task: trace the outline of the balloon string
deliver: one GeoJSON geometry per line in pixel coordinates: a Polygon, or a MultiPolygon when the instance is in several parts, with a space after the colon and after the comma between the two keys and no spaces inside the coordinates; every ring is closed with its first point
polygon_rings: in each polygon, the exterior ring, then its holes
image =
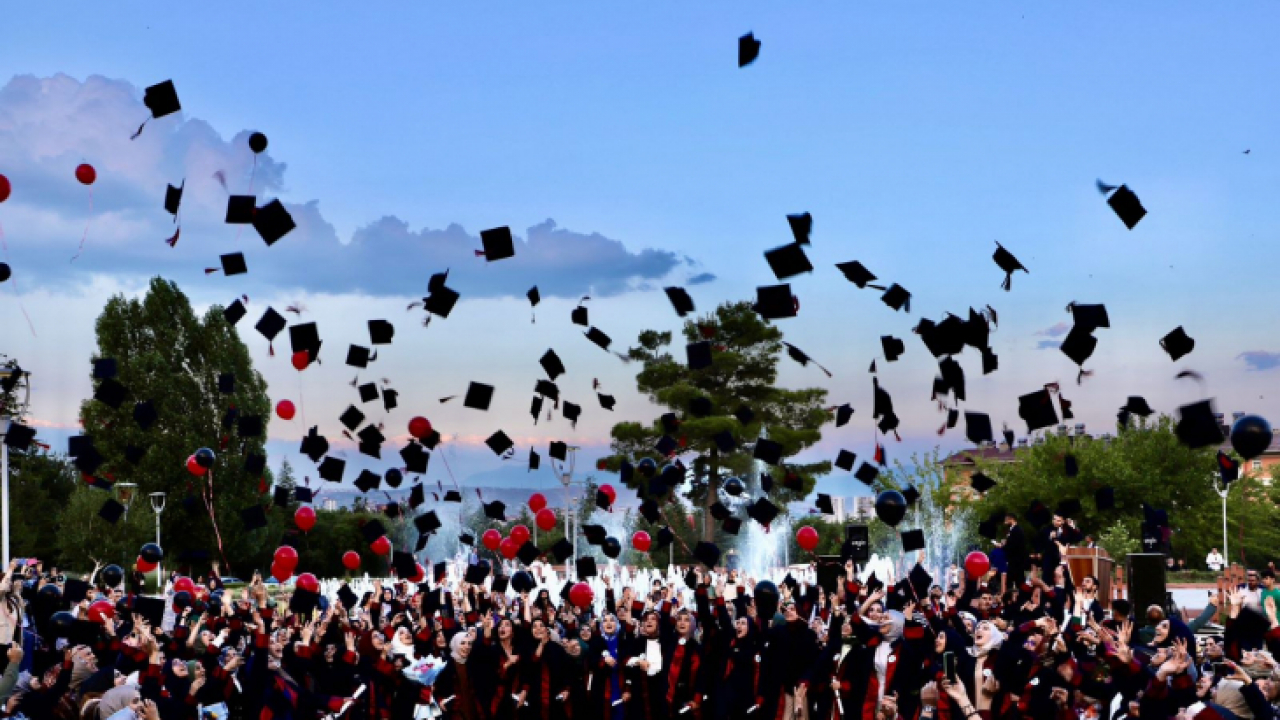
{"type": "MultiPolygon", "coordinates": [[[[20,309],[26,320],[33,337],[37,337],[36,331],[22,301],[20,292],[17,286],[17,279],[11,276],[10,281],[13,287],[13,290],[20,309]]],[[[10,264],[9,253],[2,226],[0,224],[0,248],[2,248],[6,264],[10,264]]]]}
{"type": "Polygon", "coordinates": [[[214,508],[213,483],[213,471],[211,467],[206,475],[207,479],[207,493],[205,497],[205,503],[211,519],[217,541],[219,552],[224,564],[230,569],[230,565],[226,558],[223,547],[223,543],[217,523],[216,518],[216,513],[214,508]]]}
{"type": "Polygon", "coordinates": [[[93,192],[90,186],[88,193],[88,213],[89,217],[86,221],[86,225],[76,254],[70,259],[73,263],[82,253],[91,223],[93,210],[93,192]]]}

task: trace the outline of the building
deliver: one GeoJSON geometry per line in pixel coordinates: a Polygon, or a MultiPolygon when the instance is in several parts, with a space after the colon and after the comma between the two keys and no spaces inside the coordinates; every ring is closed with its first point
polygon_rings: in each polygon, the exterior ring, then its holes
{"type": "Polygon", "coordinates": [[[320,509],[326,511],[334,511],[338,510],[338,501],[334,498],[324,498],[321,503],[320,509]]]}

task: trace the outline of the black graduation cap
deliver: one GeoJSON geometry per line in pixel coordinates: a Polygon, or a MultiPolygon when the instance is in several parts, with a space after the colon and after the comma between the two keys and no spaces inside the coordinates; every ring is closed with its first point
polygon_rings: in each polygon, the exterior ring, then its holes
{"type": "Polygon", "coordinates": [[[494,390],[493,386],[475,382],[470,382],[467,392],[464,399],[464,405],[469,408],[487,411],[492,400],[494,390]]]}
{"type": "Polygon", "coordinates": [[[415,510],[423,504],[425,503],[425,492],[422,484],[420,483],[413,486],[410,493],[407,503],[411,509],[415,510]]]}
{"type": "Polygon", "coordinates": [[[414,517],[414,523],[416,528],[420,534],[432,534],[442,526],[440,519],[435,511],[432,510],[414,517]]]}
{"type": "Polygon", "coordinates": [[[501,501],[496,500],[486,503],[481,503],[487,518],[501,522],[505,521],[506,517],[505,515],[506,505],[501,501]]]}
{"type": "Polygon", "coordinates": [[[965,381],[963,370],[959,363],[951,357],[945,357],[939,363],[939,370],[941,374],[941,379],[947,391],[953,392],[956,400],[962,401],[966,400],[965,381]]]}
{"type": "Polygon", "coordinates": [[[966,436],[969,441],[975,444],[994,441],[990,417],[985,413],[965,411],[966,436]]]}
{"type": "Polygon", "coordinates": [[[237,432],[238,436],[243,438],[258,437],[263,434],[263,421],[262,416],[256,415],[246,415],[239,418],[237,424],[237,432]]]}
{"type": "Polygon", "coordinates": [[[1052,520],[1052,515],[1048,507],[1041,501],[1037,499],[1033,500],[1026,514],[1028,521],[1038,527],[1048,524],[1052,520]]]}
{"type": "Polygon", "coordinates": [[[246,457],[244,465],[244,471],[249,474],[261,476],[265,470],[266,462],[266,456],[256,453],[250,452],[246,457]]]}
{"type": "Polygon", "coordinates": [[[266,514],[264,509],[261,505],[253,504],[241,510],[240,513],[245,532],[250,532],[268,525],[266,514]]]}
{"type": "Polygon", "coordinates": [[[652,499],[646,499],[640,504],[639,511],[642,517],[650,524],[657,524],[661,518],[661,513],[658,504],[652,499]]]}
{"type": "Polygon", "coordinates": [[[719,562],[721,555],[719,548],[713,543],[704,541],[700,541],[694,549],[693,557],[709,568],[714,568],[719,562]]]}
{"type": "Polygon", "coordinates": [[[803,213],[789,214],[786,217],[796,243],[802,245],[810,244],[810,235],[812,231],[812,215],[808,212],[803,213]]]}
{"type": "Polygon", "coordinates": [[[879,471],[875,466],[863,461],[855,474],[855,478],[867,485],[871,486],[878,477],[879,471]]]}
{"type": "Polygon", "coordinates": [[[526,565],[532,564],[542,553],[532,541],[526,540],[524,544],[517,550],[517,558],[526,565]]]}
{"type": "Polygon", "coordinates": [[[567,443],[560,441],[550,441],[548,448],[548,455],[552,458],[563,462],[567,460],[567,454],[568,448],[567,443]]]}
{"type": "Polygon", "coordinates": [[[489,565],[477,563],[468,566],[464,574],[464,579],[467,583],[475,585],[482,585],[489,572],[489,565]]]}
{"type": "Polygon", "coordinates": [[[400,456],[405,463],[406,469],[410,472],[418,474],[425,474],[427,470],[429,459],[429,455],[422,445],[415,442],[409,442],[400,452],[400,456]]]}
{"type": "Polygon", "coordinates": [[[1064,458],[1064,470],[1067,477],[1077,477],[1079,470],[1078,463],[1074,455],[1068,454],[1064,458]]]}
{"type": "MultiPolygon", "coordinates": [[[[925,538],[923,530],[915,529],[917,530],[908,530],[901,533],[903,552],[906,553],[925,549],[926,545],[925,538]]],[[[927,595],[928,588],[927,585],[924,591],[927,595]]]]}
{"type": "Polygon", "coordinates": [[[591,326],[585,336],[604,350],[608,350],[611,340],[609,336],[597,328],[593,326],[591,326]]]}
{"type": "Polygon", "coordinates": [[[349,347],[346,362],[347,365],[359,368],[367,368],[369,362],[371,357],[371,352],[369,348],[352,344],[349,347]]]}
{"type": "Polygon", "coordinates": [[[379,397],[379,392],[376,383],[370,383],[361,384],[357,389],[361,402],[366,403],[375,400],[379,397]]]}
{"type": "Polygon", "coordinates": [[[237,324],[239,320],[243,318],[247,311],[242,302],[238,298],[223,310],[223,315],[225,320],[229,325],[233,325],[237,324]]]}
{"type": "Polygon", "coordinates": [[[151,112],[153,118],[160,118],[179,111],[181,106],[172,80],[167,80],[147,88],[144,92],[143,103],[151,112]]]}
{"type": "Polygon", "coordinates": [[[997,242],[997,249],[993,255],[993,259],[1000,268],[1007,274],[1001,286],[1005,291],[1011,290],[1012,274],[1017,271],[1029,272],[1014,255],[997,242]]]}
{"type": "Polygon", "coordinates": [[[815,508],[825,515],[834,515],[835,513],[832,501],[830,495],[824,494],[819,494],[815,502],[815,508]]]}
{"type": "MultiPolygon", "coordinates": [[[[18,422],[11,420],[7,431],[4,437],[4,445],[19,451],[23,451],[29,448],[36,435],[35,429],[18,422]]],[[[97,455],[96,451],[89,447],[89,452],[82,454],[81,458],[76,458],[78,467],[82,458],[90,454],[97,455]]],[[[101,458],[99,454],[97,464],[101,465],[101,458]]],[[[81,472],[92,474],[91,470],[81,472]]]]}
{"type": "Polygon", "coordinates": [[[1048,390],[1042,389],[1019,397],[1019,416],[1028,424],[1028,433],[1058,424],[1058,416],[1048,390]]]}
{"type": "Polygon", "coordinates": [[[318,427],[312,427],[302,441],[300,447],[300,452],[306,455],[314,462],[319,462],[322,457],[328,452],[329,445],[326,439],[318,433],[318,427]]]}
{"type": "Polygon", "coordinates": [[[1059,502],[1054,513],[1064,518],[1071,518],[1078,517],[1083,510],[1082,505],[1078,499],[1070,498],[1059,502]]]}
{"type": "Polygon", "coordinates": [[[904,498],[909,506],[915,504],[920,499],[921,495],[918,489],[913,484],[909,484],[906,488],[901,491],[904,498]]]}
{"type": "MultiPolygon", "coordinates": [[[[914,591],[917,598],[923,598],[927,596],[930,588],[933,584],[933,578],[918,562],[908,574],[908,579],[911,587],[914,591]]],[[[922,537],[922,543],[920,549],[924,549],[922,537]]]]}
{"type": "Polygon", "coordinates": [[[858,261],[849,261],[835,265],[843,274],[847,279],[861,289],[867,288],[869,282],[870,283],[878,278],[873,274],[858,261]]]}
{"type": "Polygon", "coordinates": [[[849,404],[847,403],[836,408],[836,426],[841,427],[847,424],[854,413],[854,408],[849,404]]]}
{"type": "MultiPolygon", "coordinates": [[[[11,422],[5,438],[5,444],[17,450],[26,450],[35,435],[34,429],[17,422],[11,422]]],[[[102,465],[105,459],[95,447],[91,445],[81,449],[80,453],[74,458],[74,465],[82,474],[91,475],[102,465]]]]}
{"type": "Polygon", "coordinates": [[[1179,408],[1179,420],[1175,429],[1178,438],[1185,445],[1192,448],[1197,448],[1224,443],[1225,439],[1221,428],[1214,414],[1211,400],[1202,400],[1179,408]]]}
{"type": "Polygon", "coordinates": [[[985,376],[998,369],[998,356],[988,347],[981,348],[982,366],[982,371],[985,376]]]}
{"type": "Polygon", "coordinates": [[[460,296],[457,292],[450,288],[441,286],[424,299],[424,309],[431,314],[447,318],[456,304],[460,296]]]}
{"type": "Polygon", "coordinates": [[[792,243],[775,248],[764,253],[765,258],[778,280],[784,280],[793,276],[812,271],[813,267],[799,243],[792,243]]]}
{"type": "Polygon", "coordinates": [[[134,420],[142,430],[146,431],[155,423],[158,418],[158,414],[152,401],[147,400],[135,404],[133,415],[134,420]]]}
{"type": "Polygon", "coordinates": [[[443,498],[444,502],[449,502],[462,503],[462,498],[460,492],[456,490],[447,490],[443,498]]]}
{"type": "Polygon", "coordinates": [[[755,61],[758,56],[761,44],[761,41],[755,39],[753,33],[748,33],[738,39],[738,67],[741,68],[755,61]]]}
{"type": "Polygon", "coordinates": [[[341,424],[349,430],[353,431],[362,424],[365,418],[363,413],[353,405],[345,410],[339,418],[341,424]]]}
{"type": "Polygon", "coordinates": [[[1060,345],[1060,350],[1078,365],[1082,365],[1092,356],[1097,344],[1097,339],[1091,335],[1089,331],[1083,330],[1077,326],[1072,329],[1060,345]]]}
{"type": "Polygon", "coordinates": [[[561,538],[549,548],[549,552],[557,561],[562,563],[573,554],[573,546],[571,542],[565,538],[561,538]]]}
{"type": "Polygon", "coordinates": [[[125,512],[125,506],[113,499],[109,497],[104,503],[100,509],[98,515],[109,523],[114,525],[125,512]]]}
{"type": "Polygon", "coordinates": [[[1125,406],[1121,409],[1127,412],[1142,417],[1147,417],[1154,413],[1144,398],[1139,396],[1129,396],[1125,406]]]}
{"type": "Polygon", "coordinates": [[[716,445],[719,450],[723,453],[728,453],[733,451],[737,447],[737,443],[731,431],[725,430],[713,436],[712,440],[716,445]]]}
{"type": "Polygon", "coordinates": [[[731,511],[721,502],[717,501],[709,509],[710,513],[715,520],[722,521],[732,515],[731,511]]]}
{"type": "Polygon", "coordinates": [[[700,342],[689,343],[686,348],[687,358],[687,364],[690,370],[700,370],[711,366],[713,361],[712,354],[712,347],[710,341],[698,341],[700,342]]]}
{"type": "Polygon", "coordinates": [[[663,435],[655,445],[655,450],[661,455],[665,457],[669,456],[674,452],[678,445],[677,441],[669,435],[663,435]]]}
{"type": "Polygon", "coordinates": [[[345,460],[333,457],[325,457],[320,464],[317,472],[320,477],[325,480],[336,483],[341,482],[345,467],[345,460]]]}
{"type": "Polygon", "coordinates": [[[464,545],[469,546],[474,546],[475,539],[473,534],[467,532],[463,532],[459,537],[459,542],[464,545]]]}
{"type": "Polygon", "coordinates": [[[118,372],[118,368],[117,361],[113,358],[100,358],[92,361],[93,367],[93,371],[92,378],[96,380],[103,380],[115,378],[118,372]]]}
{"type": "MultiPolygon", "coordinates": [[[[536,380],[535,392],[540,396],[548,398],[554,401],[558,401],[560,397],[559,388],[555,383],[547,380],[536,380]]],[[[538,412],[534,412],[535,420],[538,412]]]]}
{"type": "Polygon", "coordinates": [[[378,519],[370,519],[360,527],[360,531],[363,538],[367,543],[371,544],[387,534],[385,527],[378,519]]]}
{"type": "Polygon", "coordinates": [[[755,416],[754,412],[750,408],[745,405],[741,405],[733,413],[736,419],[743,425],[748,425],[754,420],[755,416]]]}
{"type": "Polygon", "coordinates": [[[680,287],[672,286],[664,288],[665,293],[679,317],[684,317],[689,314],[695,312],[694,303],[686,290],[680,287]]]}
{"type": "Polygon", "coordinates": [[[1109,316],[1104,305],[1100,304],[1083,304],[1072,302],[1068,307],[1068,311],[1073,315],[1073,328],[1077,328],[1089,334],[1099,328],[1109,328],[1109,316]]]}
{"type": "Polygon", "coordinates": [[[339,601],[348,611],[353,610],[358,606],[359,599],[351,589],[348,584],[344,583],[337,592],[337,596],[339,601]]]}
{"type": "Polygon", "coordinates": [[[596,564],[594,558],[590,557],[581,557],[576,560],[575,565],[577,577],[580,579],[590,578],[598,575],[596,564]]]}
{"type": "Polygon", "coordinates": [[[221,255],[220,258],[220,263],[222,271],[225,276],[230,276],[247,273],[247,265],[243,253],[237,252],[221,255]]]}
{"type": "Polygon", "coordinates": [[[225,220],[226,224],[249,224],[253,221],[256,210],[256,197],[252,195],[233,195],[228,198],[227,210],[225,220]]]}
{"type": "Polygon", "coordinates": [[[284,329],[287,323],[285,318],[272,308],[268,307],[254,328],[267,339],[271,341],[284,329]]]}
{"type": "Polygon", "coordinates": [[[651,553],[665,548],[669,546],[674,542],[675,536],[673,531],[667,526],[660,528],[654,537],[651,547],[651,553]]]}
{"type": "Polygon", "coordinates": [[[154,627],[160,627],[165,613],[166,603],[164,599],[141,596],[135,596],[133,600],[132,616],[136,618],[140,617],[146,619],[154,627]]]}
{"type": "Polygon", "coordinates": [[[753,452],[753,458],[774,465],[780,464],[782,457],[782,446],[775,441],[765,438],[759,438],[756,442],[753,452]]]}
{"type": "Polygon", "coordinates": [[[974,473],[970,478],[970,484],[975,491],[979,493],[985,493],[996,486],[996,482],[984,473],[979,471],[974,473]]]}
{"type": "Polygon", "coordinates": [[[787,350],[788,356],[801,365],[806,367],[811,361],[829,377],[832,377],[831,372],[814,360],[798,347],[784,341],[783,343],[787,350]]]}
{"type": "Polygon", "coordinates": [[[497,455],[502,455],[506,453],[514,447],[514,443],[503,431],[499,430],[486,439],[485,444],[497,455]]]}
{"type": "Polygon", "coordinates": [[[379,488],[381,484],[381,476],[367,469],[363,469],[353,483],[362,493],[367,493],[379,488]]]}
{"type": "Polygon", "coordinates": [[[571,321],[575,324],[583,326],[588,326],[588,309],[585,307],[580,305],[571,310],[571,321]]]}
{"type": "Polygon", "coordinates": [[[1095,491],[1095,503],[1097,510],[1102,511],[1114,509],[1116,507],[1114,489],[1110,486],[1106,486],[1095,491]]]}
{"type": "Polygon", "coordinates": [[[108,379],[101,382],[94,393],[94,399],[104,404],[113,409],[118,409],[123,403],[127,395],[127,389],[120,383],[114,379],[108,379]]]}
{"type": "Polygon", "coordinates": [[[603,544],[608,536],[607,530],[601,525],[590,524],[582,526],[582,531],[589,544],[598,546],[603,544]]]}
{"type": "Polygon", "coordinates": [[[557,377],[566,372],[564,365],[553,349],[548,349],[544,355],[540,358],[539,362],[551,381],[555,381],[557,377]]]}
{"type": "MultiPolygon", "coordinates": [[[[360,441],[362,448],[362,452],[370,448],[375,450],[384,442],[386,438],[376,425],[371,424],[362,429],[357,435],[360,441]]],[[[367,452],[365,454],[372,454],[367,452]]]]}
{"type": "Polygon", "coordinates": [[[796,304],[789,284],[756,287],[757,297],[753,308],[763,319],[782,319],[796,316],[796,304]]]}
{"type": "Polygon", "coordinates": [[[882,296],[881,299],[886,305],[895,310],[904,310],[910,313],[910,299],[911,295],[906,289],[895,283],[889,287],[882,296]]]}
{"type": "Polygon", "coordinates": [[[304,486],[295,486],[294,491],[294,498],[301,503],[311,503],[314,498],[314,494],[311,488],[304,486]]]}
{"type": "Polygon", "coordinates": [[[480,238],[484,248],[484,251],[477,251],[477,255],[483,255],[488,263],[512,257],[514,256],[514,249],[513,238],[509,227],[503,226],[497,228],[481,231],[480,238]]]}
{"type": "Polygon", "coordinates": [[[292,499],[292,495],[287,487],[279,486],[274,488],[273,495],[273,504],[278,507],[287,507],[292,499]]]}
{"type": "Polygon", "coordinates": [[[747,507],[747,512],[748,516],[755,520],[763,526],[768,527],[779,514],[778,507],[764,497],[760,497],[752,504],[747,507]]]}
{"type": "Polygon", "coordinates": [[[255,229],[269,247],[293,230],[296,226],[295,222],[282,203],[277,199],[257,209],[254,213],[252,223],[255,229]]]}
{"type": "Polygon", "coordinates": [[[564,417],[569,420],[575,428],[581,413],[581,406],[566,400],[562,406],[561,412],[564,417]]]}
{"type": "Polygon", "coordinates": [[[1224,485],[1238,480],[1239,474],[1240,462],[1232,458],[1221,450],[1217,452],[1216,459],[1221,479],[1224,485]]]}
{"type": "Polygon", "coordinates": [[[398,392],[392,389],[384,389],[382,392],[384,407],[385,412],[389,412],[397,407],[397,400],[398,392]]]}
{"type": "Polygon", "coordinates": [[[68,438],[68,450],[67,455],[72,458],[76,458],[83,450],[93,446],[92,439],[89,435],[76,435],[68,438]]]}
{"type": "Polygon", "coordinates": [[[1107,201],[1108,204],[1129,230],[1132,230],[1145,215],[1146,211],[1137,197],[1126,185],[1122,185],[1111,194],[1107,201]]]}
{"type": "Polygon", "coordinates": [[[995,540],[998,536],[998,528],[1003,519],[1003,513],[996,513],[991,517],[980,522],[978,526],[979,535],[984,538],[991,540],[995,540]]]}
{"type": "Polygon", "coordinates": [[[601,393],[597,393],[598,400],[602,408],[609,411],[613,410],[616,404],[616,399],[614,396],[601,393]]]}
{"type": "Polygon", "coordinates": [[[233,373],[220,373],[218,380],[218,389],[221,394],[234,394],[235,390],[235,377],[233,373]]]}
{"type": "Polygon", "coordinates": [[[540,467],[540,456],[535,450],[531,449],[528,464],[528,471],[538,470],[540,467]]]}
{"type": "Polygon", "coordinates": [[[1195,341],[1187,335],[1182,326],[1179,326],[1165,336],[1160,341],[1161,347],[1170,355],[1171,359],[1175,362],[1191,352],[1195,346],[1195,341]]]}
{"type": "Polygon", "coordinates": [[[595,498],[595,502],[596,506],[603,510],[608,511],[612,508],[612,501],[609,495],[603,491],[597,490],[595,498]]]}
{"type": "Polygon", "coordinates": [[[834,463],[835,467],[851,472],[856,461],[856,454],[845,449],[841,449],[838,454],[837,458],[834,463]]]}
{"type": "Polygon", "coordinates": [[[404,579],[413,577],[417,572],[417,563],[414,555],[411,553],[395,550],[392,555],[392,569],[398,577],[404,579]]]}
{"type": "Polygon", "coordinates": [[[367,324],[370,336],[371,345],[381,345],[390,344],[394,336],[394,326],[389,322],[383,319],[370,320],[367,324]]]}
{"type": "Polygon", "coordinates": [[[896,361],[905,351],[905,347],[902,340],[891,336],[881,336],[882,350],[887,361],[892,362],[896,361]]]}

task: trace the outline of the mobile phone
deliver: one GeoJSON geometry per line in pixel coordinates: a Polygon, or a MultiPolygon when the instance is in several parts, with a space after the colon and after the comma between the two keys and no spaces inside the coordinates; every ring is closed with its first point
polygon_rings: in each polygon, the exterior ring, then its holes
{"type": "Polygon", "coordinates": [[[944,672],[949,682],[956,683],[956,659],[953,652],[948,651],[943,653],[943,664],[944,672]]]}

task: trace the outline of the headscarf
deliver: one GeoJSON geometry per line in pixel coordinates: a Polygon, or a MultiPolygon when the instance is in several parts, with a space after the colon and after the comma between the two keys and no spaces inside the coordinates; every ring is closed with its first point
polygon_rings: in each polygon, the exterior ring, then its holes
{"type": "Polygon", "coordinates": [[[1239,718],[1252,718],[1252,713],[1241,691],[1243,684],[1237,680],[1224,679],[1219,682],[1213,696],[1213,703],[1224,708],[1239,718]]]}
{"type": "Polygon", "coordinates": [[[126,684],[113,688],[104,694],[99,702],[98,709],[99,717],[103,720],[109,720],[120,711],[129,708],[131,702],[140,695],[136,686],[126,684]]]}
{"type": "Polygon", "coordinates": [[[976,626],[974,634],[975,640],[975,645],[969,648],[969,653],[975,657],[983,657],[999,648],[1006,639],[1004,633],[998,630],[994,624],[989,621],[983,621],[976,626]],[[984,624],[990,626],[990,639],[986,646],[978,646],[976,643],[977,626],[984,624]]]}
{"type": "Polygon", "coordinates": [[[882,629],[886,625],[890,626],[887,632],[882,631],[883,640],[885,644],[890,644],[901,638],[903,634],[905,623],[905,617],[901,611],[897,610],[886,610],[882,616],[880,625],[882,629]]]}
{"type": "Polygon", "coordinates": [[[393,654],[404,656],[411,663],[417,660],[412,642],[406,643],[399,640],[399,633],[393,634],[389,642],[393,654]]]}
{"type": "Polygon", "coordinates": [[[462,643],[471,638],[467,633],[459,632],[454,635],[450,641],[450,651],[452,659],[456,664],[465,665],[468,659],[460,654],[462,643]]]}

